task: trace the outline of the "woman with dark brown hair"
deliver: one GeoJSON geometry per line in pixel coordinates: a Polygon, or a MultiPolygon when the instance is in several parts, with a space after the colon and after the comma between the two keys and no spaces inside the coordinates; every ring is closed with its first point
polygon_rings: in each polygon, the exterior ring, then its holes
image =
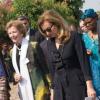
{"type": "Polygon", "coordinates": [[[96,18],[98,17],[96,12],[92,9],[86,9],[83,15],[84,17],[84,22],[86,26],[88,31],[87,32],[86,34],[82,34],[84,35],[82,36],[85,44],[86,50],[87,48],[87,52],[89,59],[90,63],[91,67],[90,65],[92,77],[94,89],[95,89],[97,97],[98,96],[100,96],[100,59],[99,44],[100,46],[99,41],[99,33],[100,35],[99,31],[97,31],[98,24],[97,23],[98,19],[96,18]]]}
{"type": "Polygon", "coordinates": [[[42,48],[45,53],[46,59],[48,63],[49,69],[51,73],[52,77],[52,94],[51,98],[55,100],[84,100],[85,98],[85,96],[90,96],[94,98],[95,100],[95,92],[93,88],[91,78],[89,66],[87,59],[86,52],[83,43],[80,38],[79,34],[78,34],[74,32],[71,33],[69,29],[69,26],[59,13],[53,10],[47,10],[41,15],[38,21],[38,26],[41,33],[47,38],[41,45],[42,48]]]}

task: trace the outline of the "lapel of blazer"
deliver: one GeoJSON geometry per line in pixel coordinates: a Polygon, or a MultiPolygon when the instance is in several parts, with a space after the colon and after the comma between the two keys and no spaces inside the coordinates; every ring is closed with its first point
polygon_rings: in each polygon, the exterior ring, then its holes
{"type": "Polygon", "coordinates": [[[28,48],[26,57],[30,60],[28,61],[30,61],[27,65],[29,72],[31,72],[33,70],[35,58],[34,60],[34,54],[37,42],[30,42],[28,48]]]}
{"type": "Polygon", "coordinates": [[[26,57],[29,59],[29,63],[27,63],[27,66],[29,73],[32,71],[32,64],[30,63],[33,59],[33,57],[31,56],[34,56],[29,54],[32,52],[30,48],[30,44],[29,44],[26,57]]]}

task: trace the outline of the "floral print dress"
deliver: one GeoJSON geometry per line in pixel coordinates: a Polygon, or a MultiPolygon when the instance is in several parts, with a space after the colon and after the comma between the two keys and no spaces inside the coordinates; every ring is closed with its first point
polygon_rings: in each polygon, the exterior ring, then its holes
{"type": "Polygon", "coordinates": [[[89,33],[87,33],[83,34],[83,38],[82,36],[83,39],[87,50],[91,50],[91,54],[89,56],[90,64],[91,68],[91,72],[93,80],[93,84],[96,91],[97,96],[100,96],[100,57],[99,48],[98,44],[99,46],[98,39],[93,39],[87,34],[89,33]]]}

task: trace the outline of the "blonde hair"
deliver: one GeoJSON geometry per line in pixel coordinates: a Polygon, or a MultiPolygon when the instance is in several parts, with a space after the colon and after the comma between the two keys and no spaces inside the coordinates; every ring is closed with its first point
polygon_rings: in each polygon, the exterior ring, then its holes
{"type": "Polygon", "coordinates": [[[70,36],[69,26],[67,22],[66,24],[66,22],[61,15],[58,15],[60,14],[53,10],[48,10],[46,11],[39,17],[38,22],[38,28],[42,35],[43,34],[46,38],[46,34],[44,33],[43,32],[42,28],[41,27],[44,21],[46,21],[46,20],[50,22],[50,23],[54,23],[54,25],[58,26],[59,32],[57,33],[57,37],[61,42],[65,42],[65,41],[69,40],[70,36]]]}
{"type": "Polygon", "coordinates": [[[10,21],[6,24],[6,26],[5,30],[7,31],[9,31],[7,30],[13,26],[17,28],[20,33],[21,35],[22,33],[25,38],[26,33],[26,29],[24,25],[23,25],[21,21],[17,20],[12,20],[10,21]]]}

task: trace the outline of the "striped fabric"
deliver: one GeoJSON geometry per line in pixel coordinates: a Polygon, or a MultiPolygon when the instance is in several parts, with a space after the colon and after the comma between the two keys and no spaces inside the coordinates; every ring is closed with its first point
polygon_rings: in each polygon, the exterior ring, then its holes
{"type": "Polygon", "coordinates": [[[8,92],[7,89],[6,78],[4,77],[0,77],[0,100],[9,100],[8,92]]]}

